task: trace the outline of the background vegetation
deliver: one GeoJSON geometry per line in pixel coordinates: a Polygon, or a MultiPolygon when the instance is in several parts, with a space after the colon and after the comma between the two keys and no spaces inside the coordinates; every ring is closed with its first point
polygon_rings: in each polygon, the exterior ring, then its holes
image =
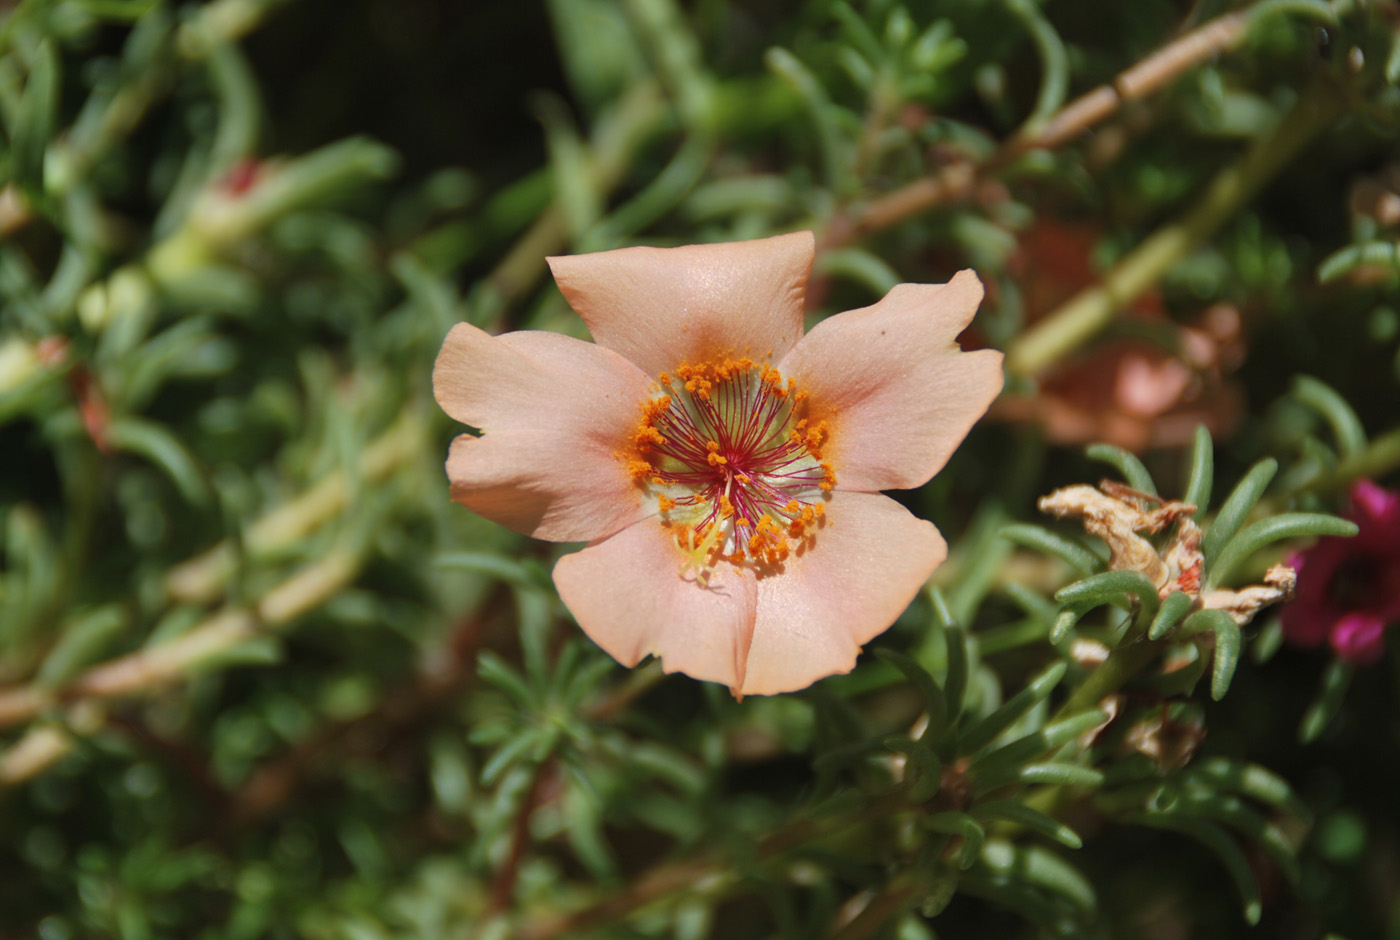
{"type": "MultiPolygon", "coordinates": [[[[1151,471],[1163,495],[1236,492],[1253,514],[1344,511],[1346,484],[1362,476],[1400,487],[1400,162],[1400,7],[1392,0],[1138,0],[1123,4],[1022,0],[212,0],[23,0],[0,11],[0,296],[0,938],[679,937],[1400,937],[1399,655],[1353,671],[1322,650],[1280,649],[1278,625],[1262,617],[1237,640],[1180,626],[1123,674],[1122,712],[1096,739],[1098,692],[1077,641],[1113,642],[1153,617],[1119,582],[1073,581],[1102,567],[1102,546],[1038,518],[1033,501],[1057,486],[1151,471]],[[954,558],[854,673],[791,696],[745,700],[647,665],[628,674],[580,637],[547,577],[560,548],[515,536],[449,503],[441,464],[455,429],[431,401],[430,366],[451,323],[583,332],[544,272],[545,254],[755,237],[802,228],[819,233],[812,317],[867,304],[897,281],[936,281],[975,266],[990,294],[965,343],[1008,350],[1009,390],[939,478],[903,499],[947,534],[954,558]]],[[[1285,546],[1243,556],[1233,583],[1251,582],[1285,546]]],[[[1328,530],[1315,516],[1285,536],[1328,530]]]]}

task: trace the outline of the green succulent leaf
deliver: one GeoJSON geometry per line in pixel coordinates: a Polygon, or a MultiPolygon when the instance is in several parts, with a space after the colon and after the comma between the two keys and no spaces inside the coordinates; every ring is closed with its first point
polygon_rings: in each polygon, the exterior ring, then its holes
{"type": "Polygon", "coordinates": [[[1354,672],[1353,667],[1341,660],[1334,660],[1324,672],[1316,696],[1305,712],[1299,728],[1299,738],[1302,743],[1310,743],[1318,739],[1339,713],[1345,700],[1345,694],[1354,672]]]}
{"type": "Polygon", "coordinates": [[[1159,606],[1157,588],[1145,575],[1136,571],[1121,570],[1104,572],[1086,577],[1058,591],[1054,597],[1057,601],[1081,614],[1101,605],[1117,603],[1121,606],[1130,606],[1123,601],[1123,595],[1134,595],[1141,606],[1140,615],[1149,619],[1155,615],[1159,606]]]}
{"type": "Polygon", "coordinates": [[[898,651],[882,647],[874,650],[876,657],[893,665],[911,681],[923,697],[928,718],[927,728],[922,738],[930,740],[940,740],[949,724],[947,698],[934,677],[911,657],[898,651]]]}
{"type": "Polygon", "coordinates": [[[1196,428],[1187,469],[1187,484],[1183,497],[1184,501],[1197,507],[1197,517],[1206,512],[1212,495],[1214,464],[1213,441],[1209,430],[1203,425],[1196,428]]]}
{"type": "Polygon", "coordinates": [[[1017,800],[999,800],[979,803],[970,810],[973,818],[1010,822],[1045,835],[1071,849],[1082,848],[1082,840],[1074,830],[1050,816],[1017,800]]]}
{"type": "Polygon", "coordinates": [[[1252,925],[1257,924],[1263,911],[1258,885],[1248,860],[1234,839],[1217,824],[1196,816],[1174,812],[1150,813],[1131,814],[1123,818],[1126,822],[1184,834],[1205,845],[1222,862],[1240,894],[1245,920],[1252,925]]]}
{"type": "Polygon", "coordinates": [[[1006,525],[1002,530],[1002,536],[1020,546],[1056,556],[1081,574],[1090,575],[1104,570],[1106,564],[1097,555],[1073,539],[1054,533],[1040,526],[1022,523],[1006,525]]]}
{"type": "Polygon", "coordinates": [[[1202,551],[1208,562],[1214,559],[1220,550],[1237,532],[1277,472],[1278,462],[1272,458],[1265,458],[1254,465],[1230,494],[1202,538],[1202,551]]]}
{"type": "Polygon", "coordinates": [[[1057,853],[1037,845],[1018,845],[997,839],[988,841],[982,852],[982,865],[1005,878],[1021,880],[1067,902],[1082,915],[1092,915],[1097,908],[1097,898],[1092,886],[1081,872],[1057,853]]]}
{"type": "Polygon", "coordinates": [[[1157,495],[1156,485],[1145,466],[1136,456],[1121,448],[1106,444],[1095,444],[1087,447],[1086,454],[1091,460],[1107,463],[1115,468],[1132,488],[1150,495],[1157,495]]]}
{"type": "Polygon", "coordinates": [[[1153,640],[1161,639],[1177,626],[1190,611],[1195,602],[1192,597],[1180,591],[1173,591],[1162,602],[1151,622],[1148,637],[1153,640]]]}
{"type": "Polygon", "coordinates": [[[1239,625],[1224,611],[1213,609],[1196,611],[1185,621],[1184,630],[1188,634],[1210,630],[1215,634],[1211,688],[1212,697],[1216,700],[1222,699],[1228,690],[1238,664],[1242,649],[1242,635],[1239,625]]]}
{"type": "Polygon", "coordinates": [[[40,43],[34,54],[34,64],[27,81],[12,135],[11,172],[16,182],[36,193],[42,190],[45,155],[54,135],[57,122],[57,111],[60,82],[60,65],[57,52],[51,39],[40,43]]]}
{"type": "Polygon", "coordinates": [[[1057,661],[1029,681],[1027,686],[994,711],[968,727],[959,735],[958,746],[960,753],[973,754],[990,743],[1003,731],[1009,727],[1037,703],[1046,699],[1063,678],[1068,668],[1067,662],[1057,661]]]}
{"type": "Polygon", "coordinates": [[[1336,439],[1339,453],[1344,458],[1354,458],[1365,450],[1367,442],[1364,426],[1355,411],[1340,394],[1324,383],[1312,377],[1299,375],[1294,378],[1292,395],[1314,410],[1326,420],[1336,439]]]}
{"type": "Polygon", "coordinates": [[[930,816],[923,820],[923,825],[931,831],[962,838],[962,843],[959,853],[959,867],[964,871],[976,864],[985,840],[985,831],[972,816],[961,812],[949,811],[930,816]]]}
{"type": "Polygon", "coordinates": [[[1277,541],[1296,538],[1313,538],[1329,536],[1354,536],[1359,531],[1355,523],[1328,514],[1312,513],[1284,513],[1252,524],[1241,530],[1222,547],[1213,562],[1207,564],[1206,584],[1213,587],[1223,582],[1237,566],[1256,552],[1277,541]]]}

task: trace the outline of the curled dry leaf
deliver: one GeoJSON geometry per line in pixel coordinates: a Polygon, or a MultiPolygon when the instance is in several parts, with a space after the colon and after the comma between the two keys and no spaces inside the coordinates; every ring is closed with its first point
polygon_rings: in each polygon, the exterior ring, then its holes
{"type": "Polygon", "coordinates": [[[1201,594],[1201,579],[1204,559],[1201,550],[1201,530],[1191,517],[1198,507],[1179,501],[1166,501],[1107,479],[1097,488],[1081,484],[1056,490],[1038,502],[1040,510],[1060,518],[1080,518],[1086,532],[1103,540],[1110,549],[1109,569],[1140,572],[1152,582],[1162,599],[1177,590],[1194,599],[1193,609],[1218,609],[1227,613],[1238,625],[1247,625],[1261,608],[1292,599],[1297,580],[1294,569],[1283,565],[1274,566],[1267,573],[1263,584],[1236,590],[1214,590],[1201,594]],[[1161,551],[1144,536],[1157,534],[1175,526],[1172,536],[1161,551]]]}

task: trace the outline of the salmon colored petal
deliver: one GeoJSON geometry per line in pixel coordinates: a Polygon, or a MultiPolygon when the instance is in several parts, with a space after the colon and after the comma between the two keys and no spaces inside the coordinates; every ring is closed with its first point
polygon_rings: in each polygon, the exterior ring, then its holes
{"type": "Polygon", "coordinates": [[[465,435],[454,440],[447,463],[453,499],[491,520],[544,540],[577,541],[604,537],[654,511],[643,506],[637,486],[615,454],[638,426],[641,405],[654,383],[622,356],[592,344],[554,333],[520,332],[494,337],[468,324],[457,324],[448,335],[434,369],[436,399],[450,416],[485,432],[481,438],[465,435]]]}
{"type": "Polygon", "coordinates": [[[887,629],[907,606],[948,553],[943,538],[931,523],[918,519],[893,500],[878,494],[838,492],[831,502],[827,522],[801,556],[789,558],[782,573],[758,581],[758,611],[745,679],[741,689],[744,694],[770,694],[800,689],[825,676],[850,672],[862,645],[887,629]]]}
{"type": "Polygon", "coordinates": [[[564,556],[555,566],[553,578],[562,599],[582,628],[598,645],[625,666],[633,666],[648,654],[660,657],[665,672],[681,672],[698,679],[721,682],[736,690],[742,686],[754,624],[756,593],[754,574],[725,565],[715,570],[705,585],[692,574],[683,574],[684,559],[670,533],[649,519],[574,554],[564,556]]]}
{"type": "Polygon", "coordinates": [[[869,492],[922,486],[938,471],[1003,388],[1002,354],[993,350],[961,353],[955,339],[971,320],[984,292],[974,272],[962,271],[945,285],[900,284],[875,305],[837,315],[818,324],[777,366],[810,394],[812,420],[826,420],[832,432],[824,454],[833,464],[840,489],[869,492]]]}
{"type": "Polygon", "coordinates": [[[585,321],[596,342],[620,353],[653,377],[682,363],[728,353],[776,362],[802,337],[804,292],[814,257],[814,237],[806,231],[759,240],[672,248],[633,247],[599,253],[548,258],[554,277],[566,299],[585,321]]]}

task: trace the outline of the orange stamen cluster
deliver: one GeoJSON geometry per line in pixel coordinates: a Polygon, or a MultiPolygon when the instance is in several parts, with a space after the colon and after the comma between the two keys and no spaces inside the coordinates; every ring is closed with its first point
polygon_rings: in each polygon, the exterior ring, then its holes
{"type": "Polygon", "coordinates": [[[807,393],[773,366],[746,358],[721,357],[700,363],[685,363],[658,377],[657,395],[642,404],[642,418],[625,451],[619,454],[634,479],[657,497],[662,523],[670,529],[687,560],[685,568],[700,570],[702,578],[721,561],[767,573],[780,567],[791,555],[803,552],[824,520],[826,502],[836,482],[835,470],[822,456],[831,434],[827,422],[806,417],[807,393]]]}

